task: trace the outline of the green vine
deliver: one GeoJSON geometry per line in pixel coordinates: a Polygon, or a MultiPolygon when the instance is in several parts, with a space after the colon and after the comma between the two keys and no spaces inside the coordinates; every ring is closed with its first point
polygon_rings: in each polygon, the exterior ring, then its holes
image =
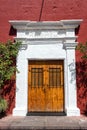
{"type": "Polygon", "coordinates": [[[81,43],[79,44],[76,49],[80,51],[82,55],[81,57],[83,60],[87,60],[87,42],[83,43],[85,44],[81,43]]]}
{"type": "Polygon", "coordinates": [[[12,41],[9,41],[5,43],[0,43],[0,88],[2,88],[7,80],[8,82],[17,70],[16,66],[15,62],[16,64],[16,59],[19,49],[19,48],[21,44],[22,43],[18,42],[13,43],[12,41]]]}

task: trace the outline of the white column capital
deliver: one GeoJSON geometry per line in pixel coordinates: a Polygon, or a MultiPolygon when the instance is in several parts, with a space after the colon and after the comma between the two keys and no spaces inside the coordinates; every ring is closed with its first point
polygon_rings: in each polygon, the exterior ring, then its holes
{"type": "Polygon", "coordinates": [[[28,46],[27,44],[21,44],[20,49],[21,50],[26,50],[28,46]]]}
{"type": "Polygon", "coordinates": [[[65,50],[70,49],[75,49],[78,43],[79,42],[67,43],[64,42],[63,45],[64,49],[67,49],[65,50]]]}

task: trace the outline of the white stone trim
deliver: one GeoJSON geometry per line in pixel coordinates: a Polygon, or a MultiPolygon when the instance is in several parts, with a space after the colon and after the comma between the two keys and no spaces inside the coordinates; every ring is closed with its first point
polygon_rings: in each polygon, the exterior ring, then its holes
{"type": "Polygon", "coordinates": [[[17,35],[15,39],[21,41],[22,41],[22,45],[20,48],[19,53],[17,59],[17,66],[20,73],[17,73],[16,82],[16,90],[17,88],[16,95],[16,102],[15,107],[13,111],[13,115],[18,116],[24,116],[27,114],[28,100],[28,61],[33,59],[34,60],[64,60],[64,81],[65,109],[67,116],[78,116],[80,115],[80,111],[77,107],[77,103],[76,86],[76,82],[75,69],[76,71],[75,64],[75,48],[78,43],[76,41],[77,36],[75,36],[75,29],[82,21],[82,19],[77,20],[73,19],[75,20],[66,20],[54,21],[42,22],[28,21],[16,20],[9,21],[11,25],[13,25],[14,28],[17,29],[17,35]]]}
{"type": "Polygon", "coordinates": [[[68,106],[66,110],[67,116],[80,116],[80,112],[79,108],[75,107],[77,108],[73,107],[75,108],[68,108],[68,106]]]}
{"type": "Polygon", "coordinates": [[[78,42],[68,43],[64,42],[66,43],[63,43],[63,45],[66,50],[69,49],[75,49],[76,45],[77,47],[78,42]]]}
{"type": "Polygon", "coordinates": [[[74,19],[70,20],[66,20],[54,21],[56,22],[52,21],[48,21],[38,22],[34,21],[22,20],[10,20],[9,23],[14,26],[15,29],[20,30],[37,30],[37,29],[41,30],[41,29],[45,30],[52,29],[50,30],[54,29],[52,30],[65,29],[70,29],[74,28],[74,29],[84,20],[80,19],[75,20],[77,19],[74,19]]]}

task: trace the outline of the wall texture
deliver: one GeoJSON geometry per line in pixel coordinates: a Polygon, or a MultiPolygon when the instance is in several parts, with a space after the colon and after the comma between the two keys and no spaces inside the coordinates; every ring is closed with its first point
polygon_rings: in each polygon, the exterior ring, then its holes
{"type": "MultiPolygon", "coordinates": [[[[40,21],[56,21],[66,19],[83,19],[83,21],[81,25],[76,31],[76,35],[78,35],[78,37],[77,41],[79,42],[83,42],[87,41],[87,0],[0,0],[0,41],[3,42],[7,41],[9,39],[13,39],[13,38],[16,34],[16,30],[14,30],[11,26],[8,21],[11,20],[23,20],[40,21]]],[[[84,72],[85,70],[86,72],[86,63],[81,61],[79,52],[76,52],[76,57],[77,61],[76,66],[77,64],[77,78],[78,96],[78,106],[81,110],[82,113],[87,112],[87,90],[87,77],[84,72]]],[[[12,87],[7,94],[6,93],[4,94],[8,100],[10,101],[11,100],[13,101],[13,103],[10,103],[10,109],[8,109],[8,113],[11,113],[14,106],[15,99],[14,101],[14,95],[9,97],[10,96],[6,96],[7,95],[14,93],[14,89],[16,88],[12,87]],[[11,98],[12,96],[12,99],[10,99],[11,98]]]]}

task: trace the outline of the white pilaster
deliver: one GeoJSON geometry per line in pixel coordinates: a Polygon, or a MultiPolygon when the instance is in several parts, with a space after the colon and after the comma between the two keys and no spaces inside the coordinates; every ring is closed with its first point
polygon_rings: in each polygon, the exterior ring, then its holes
{"type": "Polygon", "coordinates": [[[76,74],[75,59],[75,49],[76,43],[70,44],[72,43],[64,43],[64,46],[66,50],[66,57],[67,71],[67,101],[66,112],[67,116],[79,116],[80,115],[80,111],[77,107],[77,93],[76,89],[77,91],[76,84],[76,74]]]}
{"type": "Polygon", "coordinates": [[[16,116],[26,116],[27,112],[27,87],[28,89],[27,85],[28,87],[27,79],[27,75],[28,69],[27,71],[28,66],[27,68],[28,63],[26,62],[28,62],[26,58],[26,50],[24,49],[24,45],[19,51],[19,53],[17,59],[17,68],[19,72],[16,74],[16,104],[14,109],[13,110],[13,115],[16,116]]]}

